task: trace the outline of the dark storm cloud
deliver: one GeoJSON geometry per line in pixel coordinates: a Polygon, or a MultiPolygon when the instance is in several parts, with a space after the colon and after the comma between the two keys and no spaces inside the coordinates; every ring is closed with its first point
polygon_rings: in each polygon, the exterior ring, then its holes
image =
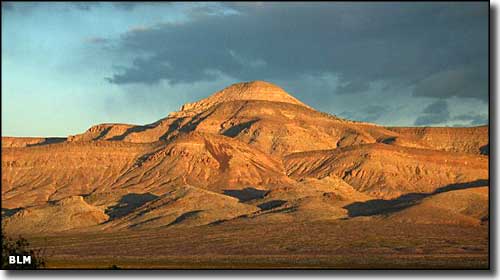
{"type": "Polygon", "coordinates": [[[466,122],[461,125],[483,125],[488,124],[488,115],[486,114],[479,114],[471,112],[469,114],[465,114],[459,115],[454,117],[453,120],[463,121],[466,122]]]}
{"type": "Polygon", "coordinates": [[[465,97],[478,98],[487,102],[488,98],[488,72],[487,67],[483,67],[476,65],[464,65],[457,68],[447,70],[434,74],[418,83],[413,92],[415,96],[433,97],[440,98],[445,98],[453,96],[460,97],[465,97]]]}
{"type": "Polygon", "coordinates": [[[142,83],[151,84],[166,80],[173,84],[194,82],[214,79],[220,73],[241,80],[263,79],[268,80],[295,80],[307,75],[313,76],[331,72],[338,77],[339,85],[334,92],[349,94],[358,93],[368,90],[371,82],[381,82],[392,86],[415,85],[414,96],[433,96],[444,98],[452,96],[471,97],[485,100],[487,96],[488,34],[488,3],[313,3],[309,4],[295,3],[280,4],[276,3],[251,4],[226,4],[239,13],[213,16],[206,16],[207,12],[202,11],[203,16],[194,16],[191,21],[180,24],[161,24],[140,32],[128,32],[122,36],[117,50],[129,56],[137,55],[130,66],[111,75],[109,81],[116,84],[142,83]]]}
{"type": "Polygon", "coordinates": [[[343,94],[360,93],[369,90],[370,88],[369,82],[365,81],[355,80],[353,80],[344,85],[341,85],[337,86],[336,93],[339,94],[343,94]]]}
{"type": "Polygon", "coordinates": [[[450,113],[448,107],[448,103],[443,100],[439,100],[430,104],[422,111],[422,115],[417,118],[414,123],[416,125],[424,125],[441,124],[447,122],[450,118],[450,113]]]}
{"type": "Polygon", "coordinates": [[[374,122],[376,121],[385,114],[389,111],[387,107],[388,106],[374,105],[370,105],[362,108],[357,111],[345,111],[339,114],[341,117],[349,119],[367,122],[374,122]]]}

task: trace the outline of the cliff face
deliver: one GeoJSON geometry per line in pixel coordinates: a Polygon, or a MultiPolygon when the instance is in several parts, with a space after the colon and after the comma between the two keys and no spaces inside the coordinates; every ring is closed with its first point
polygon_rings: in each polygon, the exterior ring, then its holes
{"type": "MultiPolygon", "coordinates": [[[[435,208],[437,202],[460,197],[460,203],[449,203],[446,210],[436,210],[437,215],[451,216],[476,226],[485,218],[479,210],[469,215],[457,208],[484,209],[484,200],[473,191],[465,192],[459,190],[488,186],[488,127],[458,128],[395,128],[350,121],[316,111],[293,97],[277,86],[266,82],[257,81],[233,85],[197,102],[185,104],[181,109],[154,123],[146,125],[104,124],[93,126],[84,133],[63,138],[26,138],[2,137],[2,211],[7,229],[18,231],[45,232],[100,230],[118,230],[142,228],[197,226],[245,217],[263,222],[352,218],[357,212],[376,214],[399,205],[401,198],[407,205],[418,202],[415,197],[426,196],[423,207],[414,207],[393,218],[399,221],[413,221],[420,210],[424,214],[435,208]],[[51,223],[50,217],[56,215],[62,223],[51,223]],[[373,201],[384,201],[371,210],[373,201]],[[469,193],[478,199],[464,199],[469,193]]],[[[447,218],[428,219],[430,223],[440,223],[447,218]]]]}

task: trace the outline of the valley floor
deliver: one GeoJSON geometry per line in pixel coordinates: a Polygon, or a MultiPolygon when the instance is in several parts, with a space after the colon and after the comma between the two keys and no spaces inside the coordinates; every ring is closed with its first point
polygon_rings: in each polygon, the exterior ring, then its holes
{"type": "Polygon", "coordinates": [[[191,228],[172,228],[101,233],[73,234],[39,237],[27,237],[33,246],[44,250],[48,268],[109,268],[114,265],[121,268],[196,269],[212,268],[227,269],[327,268],[352,269],[488,269],[488,225],[471,226],[408,224],[362,218],[316,222],[278,223],[260,223],[251,219],[191,228]]]}

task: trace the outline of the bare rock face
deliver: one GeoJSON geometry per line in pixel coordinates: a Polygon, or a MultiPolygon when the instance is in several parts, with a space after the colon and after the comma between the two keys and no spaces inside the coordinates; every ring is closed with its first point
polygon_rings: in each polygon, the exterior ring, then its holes
{"type": "Polygon", "coordinates": [[[46,234],[65,231],[105,231],[199,226],[243,220],[264,223],[348,219],[364,216],[369,219],[390,219],[397,222],[466,224],[479,227],[486,219],[488,175],[488,127],[454,128],[395,128],[351,121],[317,111],[301,102],[276,85],[261,81],[234,84],[198,102],[185,104],[180,111],[171,113],[165,118],[147,125],[101,124],[93,126],[83,133],[65,138],[32,138],[2,137],[2,207],[3,224],[7,230],[46,234]]]}

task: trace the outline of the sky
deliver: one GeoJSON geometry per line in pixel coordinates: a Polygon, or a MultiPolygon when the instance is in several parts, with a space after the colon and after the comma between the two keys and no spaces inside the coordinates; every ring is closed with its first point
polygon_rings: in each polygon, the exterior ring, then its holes
{"type": "Polygon", "coordinates": [[[358,3],[352,2],[283,3],[149,2],[60,2],[54,3],[2,2],[2,136],[65,136],[81,133],[93,125],[101,123],[148,124],[165,117],[185,103],[196,101],[232,84],[243,81],[262,80],[274,83],[305,103],[319,110],[345,118],[391,126],[474,126],[488,123],[488,20],[489,2],[358,3]]]}

